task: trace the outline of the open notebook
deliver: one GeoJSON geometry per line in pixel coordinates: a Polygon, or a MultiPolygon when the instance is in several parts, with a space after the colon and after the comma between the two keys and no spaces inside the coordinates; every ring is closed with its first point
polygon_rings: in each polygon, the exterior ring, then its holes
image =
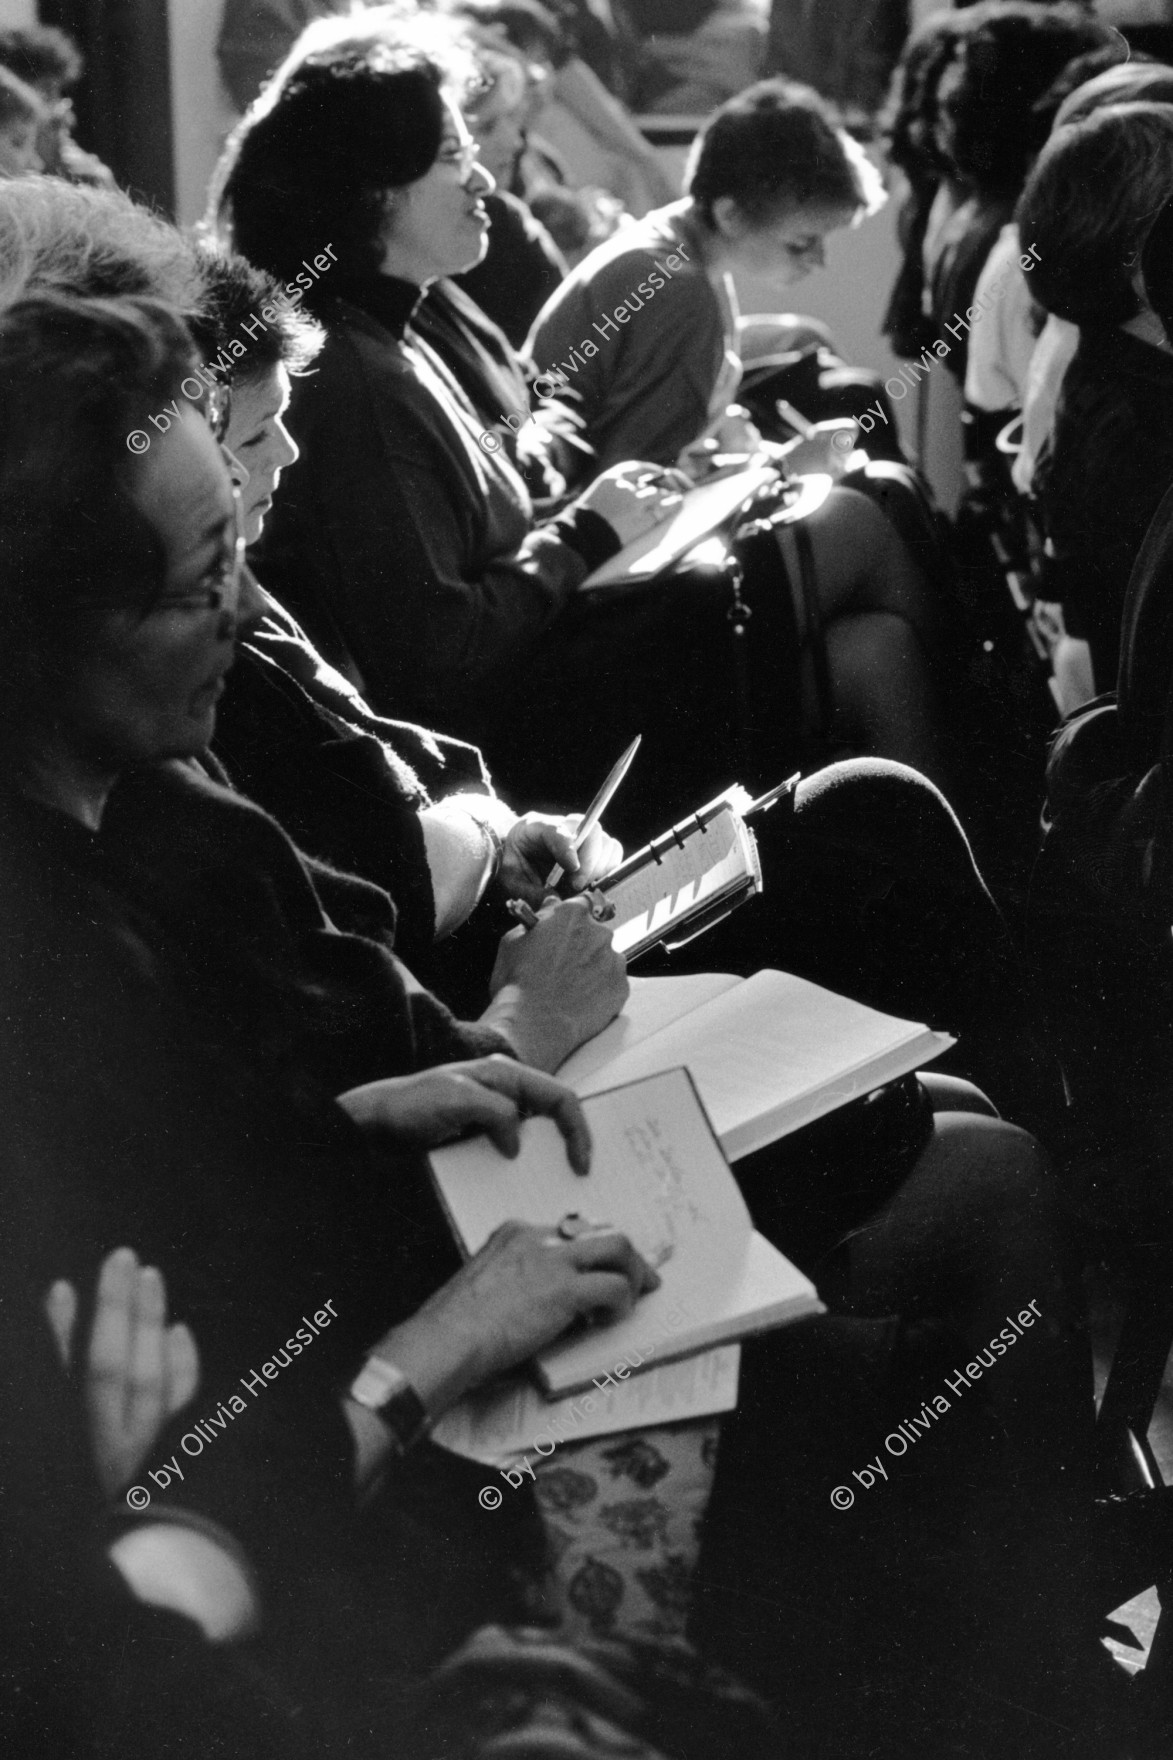
{"type": "Polygon", "coordinates": [[[822,1310],[815,1289],[807,1278],[753,1228],[748,1211],[687,1072],[677,1067],[595,1095],[584,1103],[593,1142],[590,1174],[582,1178],[571,1172],[557,1127],[544,1117],[525,1121],[519,1156],[509,1161],[483,1136],[435,1150],[430,1158],[433,1177],[459,1243],[472,1255],[506,1219],[554,1228],[568,1212],[622,1230],[661,1276],[661,1287],[639,1299],[630,1315],[608,1326],[574,1331],[539,1354],[534,1366],[546,1393],[563,1396],[606,1376],[611,1384],[647,1369],[822,1310]]]}
{"type": "Polygon", "coordinates": [[[631,996],[621,1016],[572,1055],[556,1073],[582,1096],[679,1065],[689,1068],[728,1159],[734,1161],[939,1056],[955,1042],[948,1035],[884,1014],[789,974],[764,969],[746,981],[723,973],[631,980],[631,996]]]}

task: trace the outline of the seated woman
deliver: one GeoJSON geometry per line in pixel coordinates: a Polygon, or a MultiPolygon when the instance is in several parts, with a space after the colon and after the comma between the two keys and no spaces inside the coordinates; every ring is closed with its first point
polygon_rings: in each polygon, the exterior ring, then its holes
{"type": "Polygon", "coordinates": [[[480,156],[497,187],[483,198],[490,222],[488,247],[483,260],[458,278],[458,283],[503,332],[514,347],[520,349],[538,312],[566,273],[566,262],[548,232],[511,188],[516,162],[524,143],[523,120],[526,108],[526,71],[519,58],[478,42],[476,60],[486,87],[475,98],[468,119],[478,141],[480,156]]]}
{"type": "MultiPolygon", "coordinates": [[[[614,842],[597,833],[582,851],[578,872],[566,849],[567,821],[538,814],[519,817],[491,792],[480,753],[456,740],[375,715],[270,596],[264,618],[247,632],[219,705],[215,751],[234,783],[278,818],[308,852],[387,889],[397,901],[396,945],[410,969],[462,1016],[475,1017],[485,1006],[509,896],[540,905],[553,861],[568,867],[575,892],[596,879],[616,857],[614,842]]],[[[1038,1101],[1036,1069],[1023,1057],[1021,991],[1009,936],[980,877],[962,829],[938,791],[909,771],[873,760],[832,766],[800,782],[791,814],[770,813],[758,833],[767,884],[763,898],[696,946],[705,965],[749,973],[774,964],[906,1018],[930,1020],[962,1038],[951,1067],[987,1087],[1007,1116],[1032,1121],[1038,1101]]],[[[198,326],[209,377],[228,390],[227,435],[247,543],[256,541],[294,448],[283,421],[290,383],[321,340],[317,326],[280,298],[277,284],[236,257],[193,252],[176,230],[121,195],[79,190],[42,179],[12,184],[0,214],[0,259],[10,268],[1,299],[47,288],[86,293],[147,291],[202,313],[198,326]]],[[[631,828],[638,841],[664,829],[659,806],[631,828]]]]}
{"type": "Polygon", "coordinates": [[[967,368],[969,331],[965,321],[984,265],[1004,226],[1009,222],[1033,160],[1047,138],[1060,95],[1051,88],[1072,60],[1114,45],[1113,31],[1082,8],[1042,6],[1027,2],[982,7],[956,37],[954,51],[936,83],[933,102],[935,147],[949,168],[927,228],[924,251],[927,306],[935,327],[935,340],[947,347],[941,365],[964,386],[967,368]]]}
{"type": "MultiPolygon", "coordinates": [[[[298,387],[289,422],[303,453],[268,524],[259,559],[268,585],[305,625],[330,659],[354,666],[374,707],[444,727],[483,746],[506,785],[542,802],[597,787],[598,754],[647,702],[642,780],[664,820],[695,805],[698,790],[727,783],[732,763],[729,704],[735,669],[725,595],[706,577],[630,599],[580,594],[587,573],[654,520],[677,483],[654,471],[607,472],[556,523],[533,528],[531,505],[497,439],[414,328],[422,287],[477,257],[484,244],[477,199],[486,179],[472,164],[464,128],[435,63],[407,45],[376,44],[297,67],[237,139],[223,184],[234,244],[252,261],[286,281],[292,238],[334,239],[338,262],[306,296],[329,334],[314,377],[298,387]]],[[[915,630],[891,607],[873,610],[854,601],[852,590],[870,569],[838,538],[845,601],[828,635],[830,695],[848,741],[941,774],[926,664],[915,630]]],[[[754,627],[748,655],[754,763],[767,784],[793,756],[803,710],[795,611],[773,578],[751,593],[754,627]]],[[[895,534],[875,515],[874,553],[899,549],[895,534]]]]}
{"type": "MultiPolygon", "coordinates": [[[[206,747],[239,620],[251,614],[226,473],[201,417],[187,407],[142,457],[127,451],[126,436],[178,401],[195,361],[175,320],[141,302],[77,304],[56,299],[18,305],[0,322],[0,410],[5,438],[2,594],[4,993],[15,1000],[2,1036],[11,1217],[24,1220],[28,1276],[59,1277],[63,1229],[73,1276],[131,1230],[159,1264],[206,1353],[210,1443],[187,1478],[207,1515],[234,1514],[277,1607],[278,1632],[319,1616],[335,1558],[355,1543],[342,1489],[390,1469],[387,1523],[402,1517],[393,1545],[365,1525],[368,1573],[383,1583],[381,1638],[418,1658],[508,1603],[507,1582],[460,1462],[435,1449],[391,1463],[460,1392],[523,1360],[585,1311],[625,1312],[652,1276],[624,1239],[609,1233],[556,1241],[542,1230],[508,1227],[459,1271],[412,1151],[475,1123],[510,1143],[521,1106],[558,1116],[579,1164],[585,1151],[574,1100],[530,1070],[492,1059],[438,1071],[436,1061],[493,1041],[458,1024],[393,964],[387,897],[308,864],[266,815],[175,762],[206,747]],[[264,1482],[236,1474],[237,1448],[269,1454],[317,1527],[315,1545],[290,1557],[264,1482]],[[255,1375],[306,1310],[321,1332],[296,1360],[255,1375]],[[418,1598],[420,1533],[436,1570],[457,1572],[424,1611],[418,1598]],[[395,1370],[377,1396],[352,1378],[373,1343],[395,1370]],[[333,929],[323,905],[335,900],[366,931],[333,929]],[[388,1169],[379,1140],[401,1151],[388,1169]]],[[[1044,1675],[1062,1665],[1049,1651],[1052,1606],[1079,1623],[1086,1362],[1040,1158],[1030,1139],[993,1119],[942,1119],[912,1178],[894,1192],[874,1179],[825,1275],[844,1314],[746,1352],[742,1408],[762,1447],[730,1423],[728,1461],[753,1459],[776,1487],[780,1469],[825,1475],[841,1452],[865,1461],[871,1432],[984,1345],[1031,1288],[1045,1320],[1031,1346],[969,1391],[951,1420],[951,1441],[851,1535],[820,1493],[818,1543],[868,1556],[833,1671],[861,1668],[856,1639],[886,1647],[896,1578],[931,1531],[933,1568],[901,1591],[926,1670],[964,1641],[978,1670],[1020,1669],[1023,1630],[1044,1675]],[[856,1397],[825,1427],[827,1374],[856,1397]]],[[[711,1641],[727,1652],[742,1642],[721,1586],[782,1556],[812,1543],[811,1507],[800,1494],[786,1504],[722,1465],[704,1598],[711,1641]]],[[[755,1673],[777,1686],[785,1674],[790,1618],[756,1616],[755,1673]]],[[[160,1442],[160,1462],[182,1463],[171,1429],[160,1442]]],[[[769,1222],[786,1236],[786,1192],[769,1222]]],[[[957,1684],[938,1677],[954,1717],[957,1684]]]]}
{"type": "Polygon", "coordinates": [[[1068,632],[1088,640],[1097,689],[1110,688],[1116,675],[1123,604],[1130,573],[1150,521],[1173,476],[1173,367],[1168,340],[1145,295],[1137,264],[1153,219],[1173,189],[1173,108],[1148,102],[1109,107],[1054,134],[1042,154],[1019,203],[1019,229],[1037,246],[1039,266],[1032,276],[1032,291],[1048,312],[1079,326],[1079,345],[1063,377],[1052,433],[1036,463],[1032,483],[1053,557],[1054,584],[1045,595],[1062,603],[1068,632]]]}
{"type": "Polygon", "coordinates": [[[782,306],[790,289],[822,262],[825,237],[880,208],[884,198],[877,173],[850,137],[836,127],[828,110],[811,89],[778,80],[761,83],[722,107],[696,137],[687,174],[687,195],[608,241],[575,270],[548,302],[532,331],[530,347],[538,366],[573,394],[599,469],[631,456],[673,463],[731,403],[739,375],[734,271],[768,278],[782,306]]]}

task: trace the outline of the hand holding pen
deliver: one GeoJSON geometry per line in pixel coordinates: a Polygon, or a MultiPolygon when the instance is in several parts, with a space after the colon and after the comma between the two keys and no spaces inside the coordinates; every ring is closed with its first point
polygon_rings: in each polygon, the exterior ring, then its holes
{"type": "MultiPolygon", "coordinates": [[[[642,735],[637,735],[612,768],[582,818],[575,833],[574,848],[578,850],[601,820],[602,816],[627,774],[642,742],[642,735]]],[[[561,865],[555,865],[547,875],[546,886],[551,889],[557,886],[562,878],[564,870],[561,865]]]]}
{"type": "MultiPolygon", "coordinates": [[[[616,914],[615,906],[597,890],[588,890],[583,896],[588,903],[591,916],[596,922],[605,923],[613,920],[616,914]]],[[[535,929],[539,926],[541,919],[539,915],[528,902],[517,898],[506,901],[506,910],[528,931],[535,929]]],[[[550,893],[544,902],[543,908],[564,903],[555,895],[550,893]]]]}

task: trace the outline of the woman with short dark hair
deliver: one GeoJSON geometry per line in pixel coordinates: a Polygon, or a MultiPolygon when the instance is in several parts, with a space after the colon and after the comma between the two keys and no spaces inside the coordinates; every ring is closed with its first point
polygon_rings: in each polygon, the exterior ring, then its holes
{"type": "MultiPolygon", "coordinates": [[[[290,68],[237,134],[218,182],[233,246],[285,281],[330,243],[337,266],[306,274],[305,302],[324,319],[329,337],[314,376],[298,387],[290,421],[302,452],[267,529],[261,558],[266,580],[334,662],[352,667],[376,708],[439,726],[481,744],[512,788],[546,800],[595,787],[595,748],[623,726],[646,728],[641,779],[659,802],[656,820],[687,808],[738,765],[730,710],[734,668],[725,594],[697,577],[633,600],[579,594],[589,572],[659,519],[680,488],[661,468],[612,465],[554,521],[538,525],[504,439],[528,414],[502,406],[494,424],[469,400],[456,351],[445,353],[420,331],[425,292],[481,255],[484,227],[478,197],[488,185],[435,55],[415,48],[404,31],[391,43],[372,25],[366,44],[345,45],[290,68]]],[[[865,543],[830,540],[827,579],[843,586],[827,636],[827,674],[805,666],[797,627],[813,614],[797,593],[750,589],[754,612],[750,691],[756,765],[764,785],[791,759],[802,724],[826,715],[843,743],[900,759],[931,776],[943,774],[926,656],[901,592],[915,575],[906,559],[885,577],[899,589],[882,604],[864,590],[900,545],[880,513],[861,503],[865,543]]],[[[642,397],[663,402],[664,387],[649,381],[642,397]]],[[[800,257],[811,246],[796,234],[787,247],[800,257]]]]}
{"type": "Polygon", "coordinates": [[[648,216],[601,245],[571,273],[542,309],[529,343],[538,364],[571,391],[598,469],[630,456],[671,464],[725,410],[739,381],[737,318],[730,280],[732,270],[769,277],[780,296],[822,262],[825,237],[880,207],[884,196],[876,170],[812,89],[777,80],[760,83],[722,107],[701,131],[692,149],[685,198],[648,216]]]}

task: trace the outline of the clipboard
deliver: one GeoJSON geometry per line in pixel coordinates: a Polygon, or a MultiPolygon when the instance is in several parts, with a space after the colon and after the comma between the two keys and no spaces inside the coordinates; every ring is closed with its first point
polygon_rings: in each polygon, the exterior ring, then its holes
{"type": "Polygon", "coordinates": [[[758,493],[771,486],[793,493],[773,465],[757,465],[720,474],[686,493],[676,513],[624,548],[589,575],[583,583],[583,590],[614,589],[645,584],[664,573],[701,542],[729,528],[758,493]]]}
{"type": "Polygon", "coordinates": [[[796,774],[755,800],[737,784],[634,853],[600,883],[597,890],[619,902],[625,892],[646,907],[625,915],[622,908],[613,932],[617,948],[629,962],[661,943],[671,951],[685,945],[762,890],[761,868],[750,820],[781,801],[792,802],[799,778],[796,774]],[[725,845],[711,871],[697,857],[696,843],[719,821],[724,819],[725,845]]]}

